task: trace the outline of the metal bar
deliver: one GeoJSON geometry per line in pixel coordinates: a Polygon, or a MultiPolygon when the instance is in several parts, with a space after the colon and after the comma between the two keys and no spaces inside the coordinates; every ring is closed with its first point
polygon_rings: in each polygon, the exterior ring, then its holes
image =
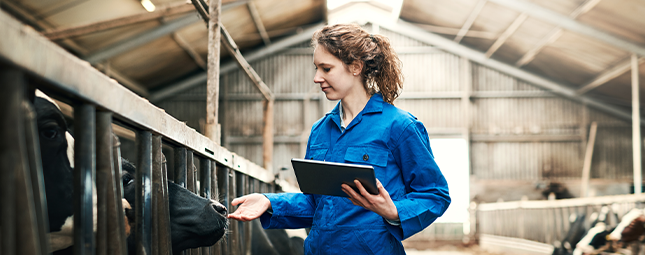
{"type": "Polygon", "coordinates": [[[222,24],[220,20],[221,18],[221,0],[211,0],[209,5],[208,38],[208,71],[206,106],[206,120],[205,135],[217,144],[221,144],[221,135],[218,121],[220,81],[220,43],[222,39],[222,24]]]}
{"type": "Polygon", "coordinates": [[[249,12],[254,23],[265,45],[269,45],[272,43],[271,42],[266,30],[262,21],[259,13],[253,1],[249,1],[247,5],[249,12]]]}
{"type": "Polygon", "coordinates": [[[187,164],[186,175],[186,188],[190,191],[194,193],[198,193],[196,192],[195,177],[195,167],[193,153],[193,152],[189,150],[187,151],[186,160],[187,164]]]}
{"type": "MultiPolygon", "coordinates": [[[[227,167],[219,167],[217,170],[218,188],[219,198],[221,199],[221,203],[227,207],[230,212],[234,211],[230,204],[229,183],[229,175],[231,170],[227,167]]],[[[226,255],[230,254],[231,248],[230,249],[231,239],[231,235],[226,235],[224,240],[220,241],[222,248],[221,254],[226,254],[226,255]],[[224,243],[221,242],[224,241],[224,243]]]]}
{"type": "MultiPolygon", "coordinates": [[[[525,81],[535,86],[549,90],[556,94],[578,102],[585,103],[595,108],[614,115],[623,119],[631,121],[631,114],[625,110],[583,95],[577,96],[574,91],[566,86],[499,61],[485,57],[483,53],[477,51],[455,43],[454,42],[440,36],[425,32],[421,29],[408,24],[404,21],[400,21],[395,24],[389,24],[387,23],[379,24],[383,27],[421,41],[431,44],[457,55],[469,58],[470,60],[520,79],[525,81]]],[[[378,24],[380,21],[371,21],[378,24]]],[[[645,124],[641,120],[641,125],[645,124]]]]}
{"type": "MultiPolygon", "coordinates": [[[[251,222],[245,222],[242,229],[243,231],[242,235],[243,253],[241,254],[250,254],[252,246],[251,245],[251,239],[252,233],[251,226],[251,222]]],[[[242,195],[247,195],[253,192],[254,182],[254,178],[251,177],[247,175],[243,175],[243,188],[242,195]]]]}
{"type": "Polygon", "coordinates": [[[1,203],[6,206],[0,207],[0,221],[2,225],[0,229],[0,251],[4,254],[16,254],[16,212],[14,206],[16,202],[15,178],[17,165],[20,160],[19,149],[19,144],[16,140],[19,136],[20,128],[14,125],[21,122],[21,102],[24,96],[22,73],[16,69],[0,65],[0,81],[3,85],[3,91],[0,95],[0,113],[0,117],[3,121],[0,124],[0,138],[2,142],[0,144],[0,164],[3,172],[0,176],[0,192],[1,203]]]}
{"type": "Polygon", "coordinates": [[[183,147],[179,147],[181,148],[175,148],[174,153],[174,165],[175,163],[174,172],[175,172],[174,177],[174,183],[175,183],[183,187],[186,187],[186,183],[187,161],[187,149],[183,147]]]}
{"type": "Polygon", "coordinates": [[[641,122],[640,110],[639,91],[639,67],[637,54],[633,53],[631,57],[631,68],[632,108],[632,133],[633,155],[633,160],[634,194],[641,194],[642,184],[642,167],[641,152],[642,146],[640,125],[637,124],[641,122]]]}
{"type": "Polygon", "coordinates": [[[166,230],[160,228],[164,213],[165,207],[165,198],[163,193],[162,174],[162,167],[163,163],[162,154],[162,144],[160,135],[152,135],[152,189],[153,194],[151,204],[152,211],[151,237],[151,254],[156,255],[161,254],[160,250],[161,246],[167,240],[161,240],[161,234],[166,230]]]}
{"type": "Polygon", "coordinates": [[[595,39],[601,41],[628,52],[632,52],[641,56],[645,56],[645,47],[641,46],[637,43],[616,36],[612,34],[577,21],[568,17],[527,1],[509,0],[489,0],[489,1],[506,7],[521,12],[525,12],[531,16],[579,34],[585,35],[595,39]]]}
{"type": "Polygon", "coordinates": [[[162,152],[162,160],[161,177],[163,204],[162,203],[163,208],[159,211],[158,210],[159,216],[160,243],[160,254],[172,254],[171,226],[170,222],[169,205],[168,180],[168,172],[167,161],[165,156],[162,152]]]}
{"type": "Polygon", "coordinates": [[[123,186],[121,181],[122,167],[121,162],[120,143],[119,139],[116,135],[112,135],[112,151],[113,159],[112,157],[114,173],[112,175],[114,187],[114,197],[117,197],[116,201],[114,215],[110,217],[113,221],[115,226],[111,226],[109,237],[110,237],[109,242],[111,245],[109,247],[108,254],[115,255],[127,255],[127,247],[125,219],[124,210],[122,202],[123,194],[123,186]],[[113,220],[112,217],[116,217],[113,220]]]}
{"type": "Polygon", "coordinates": [[[151,192],[152,155],[152,136],[150,131],[140,131],[137,135],[136,144],[137,150],[137,163],[135,189],[135,208],[136,226],[135,230],[136,244],[136,254],[138,255],[151,254],[151,227],[152,221],[151,213],[152,209],[151,192]]]}
{"type": "Polygon", "coordinates": [[[462,27],[457,34],[454,40],[454,42],[459,43],[470,29],[475,20],[479,15],[485,4],[486,4],[487,0],[479,0],[462,27]]]}
{"type": "MultiPolygon", "coordinates": [[[[31,105],[23,101],[23,105],[25,116],[24,120],[25,130],[25,139],[26,143],[29,168],[33,194],[33,199],[35,208],[35,217],[40,250],[37,252],[41,254],[48,254],[50,249],[48,239],[46,235],[49,231],[49,226],[47,212],[47,203],[46,199],[44,181],[40,150],[38,131],[36,125],[37,117],[35,111],[31,105]]],[[[2,141],[8,142],[6,139],[2,141]]]]}
{"type": "Polygon", "coordinates": [[[521,13],[513,22],[498,38],[493,44],[487,51],[485,54],[489,59],[508,39],[523,23],[528,17],[529,16],[525,13],[521,13]]]}
{"type": "Polygon", "coordinates": [[[113,168],[113,152],[112,148],[113,144],[113,135],[111,127],[112,121],[112,115],[110,112],[98,111],[96,115],[96,176],[97,202],[97,223],[96,246],[96,255],[106,255],[110,246],[115,245],[108,242],[109,238],[109,231],[110,225],[116,225],[112,222],[108,223],[110,216],[114,216],[114,211],[111,211],[110,205],[115,207],[116,201],[113,183],[114,179],[112,175],[114,173],[113,168]]]}
{"type": "MultiPolygon", "coordinates": [[[[245,242],[245,223],[241,221],[235,221],[234,224],[237,224],[237,233],[236,233],[238,240],[238,246],[239,254],[246,254],[245,247],[246,247],[245,242]]],[[[245,177],[242,173],[236,172],[235,183],[235,189],[236,197],[240,197],[245,195],[245,185],[246,187],[245,177]]]]}
{"type": "MultiPolygon", "coordinates": [[[[211,197],[211,186],[212,160],[205,158],[200,158],[200,195],[205,198],[210,199],[211,197]]],[[[207,254],[211,254],[211,247],[202,247],[201,250],[202,254],[206,255],[207,254]]]]}
{"type": "MultiPolygon", "coordinates": [[[[231,255],[241,255],[239,239],[239,225],[235,222],[232,224],[230,224],[231,232],[229,243],[230,246],[229,251],[231,255]]],[[[237,171],[230,171],[228,177],[229,181],[228,192],[228,196],[230,200],[229,202],[229,210],[233,211],[237,209],[237,206],[234,208],[230,203],[233,199],[238,197],[237,188],[237,171]]]]}
{"type": "Polygon", "coordinates": [[[96,164],[95,117],[95,106],[88,104],[82,104],[74,107],[74,120],[75,139],[74,152],[75,156],[74,161],[74,193],[73,197],[74,203],[74,254],[79,255],[88,254],[92,254],[94,249],[93,226],[93,200],[92,196],[94,179],[96,168],[96,164]]]}
{"type": "MultiPolygon", "coordinates": [[[[251,62],[261,59],[270,55],[278,53],[288,49],[291,46],[311,39],[311,35],[317,30],[321,28],[324,24],[318,24],[304,30],[300,33],[273,43],[258,50],[245,54],[246,61],[251,62]]],[[[157,102],[175,95],[182,91],[189,89],[196,86],[205,84],[207,81],[207,73],[202,73],[188,78],[174,84],[172,84],[163,89],[151,94],[150,99],[153,102],[157,102]]],[[[232,61],[220,66],[220,75],[223,75],[238,69],[237,61],[232,61]]]]}
{"type": "MultiPolygon", "coordinates": [[[[220,202],[226,206],[227,204],[223,203],[220,199],[220,194],[218,179],[219,171],[222,171],[223,167],[217,165],[216,162],[212,162],[211,165],[211,195],[210,199],[220,202]]],[[[225,254],[227,253],[222,253],[223,245],[222,246],[222,241],[219,241],[211,247],[211,254],[214,255],[220,255],[225,254]]]]}
{"type": "Polygon", "coordinates": [[[163,36],[165,36],[194,23],[199,20],[198,16],[191,13],[144,32],[128,38],[124,39],[105,48],[89,54],[84,59],[92,64],[97,63],[110,58],[121,54],[140,46],[144,45],[157,39],[163,36]]]}

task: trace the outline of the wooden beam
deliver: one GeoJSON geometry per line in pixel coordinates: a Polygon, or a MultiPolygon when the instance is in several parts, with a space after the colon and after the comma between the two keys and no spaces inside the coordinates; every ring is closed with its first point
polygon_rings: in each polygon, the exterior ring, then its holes
{"type": "MultiPolygon", "coordinates": [[[[630,58],[609,69],[602,73],[592,80],[583,85],[580,89],[576,90],[576,94],[581,95],[589,91],[597,88],[608,82],[613,79],[625,73],[631,69],[631,58],[630,58]]],[[[645,63],[645,56],[638,59],[638,64],[645,63]]]]}
{"type": "Polygon", "coordinates": [[[588,197],[588,190],[590,175],[590,170],[592,162],[592,159],[595,142],[597,131],[597,122],[593,121],[591,125],[584,159],[582,172],[581,189],[580,197],[588,197]]]}
{"type": "Polygon", "coordinates": [[[113,19],[86,24],[73,27],[68,27],[52,29],[46,31],[42,34],[51,40],[55,40],[74,37],[125,26],[139,23],[158,19],[159,18],[177,14],[185,13],[196,10],[192,5],[185,2],[181,2],[179,3],[175,3],[164,7],[158,8],[153,12],[147,12],[113,19]]]}
{"type": "Polygon", "coordinates": [[[194,49],[185,39],[176,32],[172,34],[172,37],[179,46],[193,59],[196,64],[202,68],[202,69],[207,70],[207,66],[205,61],[204,60],[194,49]]]}
{"type": "Polygon", "coordinates": [[[264,26],[259,13],[253,1],[249,1],[247,5],[249,10],[249,12],[263,41],[265,45],[267,45],[271,44],[271,42],[267,32],[264,26]]]}
{"type": "MultiPolygon", "coordinates": [[[[450,35],[459,35],[460,29],[448,27],[430,25],[426,24],[416,23],[411,23],[426,30],[433,33],[443,34],[450,35]]],[[[463,37],[469,37],[489,39],[493,39],[497,37],[496,33],[486,31],[482,31],[468,30],[463,37]]]]}
{"type": "Polygon", "coordinates": [[[220,44],[222,35],[221,31],[223,27],[221,21],[221,0],[210,0],[208,18],[209,16],[208,27],[208,71],[206,107],[206,119],[205,136],[211,139],[217,144],[221,144],[221,139],[218,120],[220,73],[220,44]]]}
{"type": "MultiPolygon", "coordinates": [[[[47,30],[42,34],[51,40],[55,40],[74,37],[102,31],[115,28],[131,25],[177,14],[186,13],[195,10],[194,6],[189,3],[184,2],[168,4],[167,6],[158,8],[153,12],[140,13],[123,17],[76,26],[72,27],[54,28],[47,30]]],[[[245,2],[249,0],[223,0],[224,9],[231,8],[237,6],[239,2],[245,2]]]]}
{"type": "Polygon", "coordinates": [[[469,16],[466,20],[462,27],[458,32],[454,40],[454,42],[459,43],[467,33],[477,17],[478,17],[481,11],[485,5],[487,1],[488,0],[479,0],[476,5],[474,9],[471,12],[469,16]]]}
{"type": "Polygon", "coordinates": [[[494,52],[502,46],[527,18],[529,16],[525,13],[521,13],[513,22],[499,37],[487,51],[485,54],[487,58],[490,58],[494,52]]]}
{"type": "MultiPolygon", "coordinates": [[[[531,49],[526,53],[516,62],[515,66],[520,67],[525,65],[532,61],[539,52],[548,44],[552,43],[560,37],[564,29],[557,27],[552,30],[544,37],[531,49]]],[[[601,0],[588,0],[580,6],[569,15],[570,18],[575,19],[580,15],[587,12],[597,5],[601,0]]]]}
{"type": "Polygon", "coordinates": [[[569,17],[558,13],[536,4],[523,0],[487,0],[489,1],[520,12],[525,12],[532,17],[536,18],[579,34],[587,36],[594,39],[608,44],[624,51],[635,53],[641,56],[645,56],[645,47],[638,43],[625,39],[583,23],[572,19],[569,17]]]}
{"type": "Polygon", "coordinates": [[[269,173],[273,173],[273,168],[272,161],[273,163],[274,134],[274,98],[269,99],[264,101],[263,108],[263,141],[262,145],[263,149],[263,166],[269,173]]]}

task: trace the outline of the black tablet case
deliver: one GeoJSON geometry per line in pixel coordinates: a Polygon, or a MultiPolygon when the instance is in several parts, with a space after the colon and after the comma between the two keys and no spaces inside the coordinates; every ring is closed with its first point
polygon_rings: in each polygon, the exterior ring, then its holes
{"type": "Polygon", "coordinates": [[[303,193],[307,193],[323,195],[328,195],[344,197],[348,197],[348,195],[342,191],[341,186],[344,182],[351,187],[360,194],[353,180],[358,179],[368,192],[375,195],[379,193],[376,187],[376,180],[373,167],[368,165],[351,164],[330,162],[293,158],[291,160],[300,189],[303,193]]]}

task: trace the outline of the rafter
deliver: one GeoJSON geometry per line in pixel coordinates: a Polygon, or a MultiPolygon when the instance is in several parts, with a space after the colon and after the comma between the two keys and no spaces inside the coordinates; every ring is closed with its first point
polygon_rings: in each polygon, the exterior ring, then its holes
{"type": "MultiPolygon", "coordinates": [[[[625,73],[631,69],[631,59],[626,59],[628,60],[623,61],[619,64],[607,70],[599,75],[595,78],[588,82],[575,92],[577,95],[581,95],[600,86],[617,77],[625,73]]],[[[638,59],[639,64],[645,63],[645,56],[638,59]]]]}
{"type": "Polygon", "coordinates": [[[206,70],[207,68],[206,63],[199,53],[197,53],[193,47],[179,34],[175,32],[175,33],[172,34],[172,37],[177,44],[193,59],[195,63],[203,69],[206,70]]]}
{"type": "Polygon", "coordinates": [[[483,8],[487,1],[488,0],[479,0],[477,4],[465,22],[462,27],[457,34],[457,35],[454,40],[457,43],[459,43],[467,33],[477,17],[479,16],[479,14],[483,8]]]}
{"type": "Polygon", "coordinates": [[[527,18],[529,16],[525,13],[521,13],[513,22],[500,36],[487,51],[485,54],[487,58],[490,58],[494,52],[502,46],[527,18]]]}
{"type": "MultiPolygon", "coordinates": [[[[557,27],[552,30],[536,44],[533,48],[528,51],[514,64],[518,67],[524,66],[533,60],[538,53],[548,44],[555,42],[561,35],[564,29],[557,27]]],[[[601,0],[588,0],[581,5],[568,16],[572,19],[576,19],[578,16],[587,12],[597,5],[601,0]]]]}
{"type": "Polygon", "coordinates": [[[487,0],[495,3],[520,12],[525,12],[533,17],[566,29],[573,32],[587,36],[603,42],[625,51],[638,54],[640,56],[645,56],[645,48],[639,44],[626,39],[620,38],[612,34],[583,23],[579,22],[568,17],[527,1],[523,0],[487,0]]]}
{"type": "Polygon", "coordinates": [[[267,45],[271,44],[271,42],[267,32],[264,26],[258,11],[253,1],[249,1],[247,5],[249,10],[249,12],[262,39],[265,45],[267,45]]]}

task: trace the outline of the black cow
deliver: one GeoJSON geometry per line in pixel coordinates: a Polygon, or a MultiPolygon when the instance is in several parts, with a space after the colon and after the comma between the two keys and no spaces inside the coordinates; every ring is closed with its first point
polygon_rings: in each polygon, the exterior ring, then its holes
{"type": "Polygon", "coordinates": [[[585,223],[586,215],[584,214],[579,215],[573,214],[570,217],[570,221],[571,225],[569,230],[565,236],[562,241],[555,245],[552,255],[571,255],[576,247],[578,243],[584,236],[587,231],[585,227],[585,223]]]}
{"type": "MultiPolygon", "coordinates": [[[[43,166],[43,173],[48,207],[49,227],[50,231],[49,236],[52,249],[57,254],[64,254],[71,253],[73,241],[72,197],[73,189],[73,139],[68,130],[67,124],[63,115],[58,107],[43,94],[38,95],[34,100],[43,166]]],[[[225,234],[228,222],[226,215],[226,208],[217,202],[200,197],[177,185],[169,182],[168,187],[172,246],[174,251],[213,245],[225,234]]],[[[122,160],[124,170],[122,177],[125,198],[130,204],[134,204],[134,166],[126,160],[122,160]]],[[[132,252],[134,247],[133,236],[128,236],[129,250],[132,252]]]]}
{"type": "MultiPolygon", "coordinates": [[[[172,248],[174,253],[187,249],[192,248],[211,246],[223,237],[226,231],[228,223],[227,216],[227,210],[221,203],[201,197],[174,183],[168,181],[169,209],[170,216],[172,248]]],[[[122,159],[122,169],[123,167],[122,179],[124,190],[124,197],[130,204],[134,204],[135,194],[135,166],[126,159],[122,159]]],[[[134,254],[135,244],[133,238],[128,238],[128,249],[130,254],[134,254]]]]}

